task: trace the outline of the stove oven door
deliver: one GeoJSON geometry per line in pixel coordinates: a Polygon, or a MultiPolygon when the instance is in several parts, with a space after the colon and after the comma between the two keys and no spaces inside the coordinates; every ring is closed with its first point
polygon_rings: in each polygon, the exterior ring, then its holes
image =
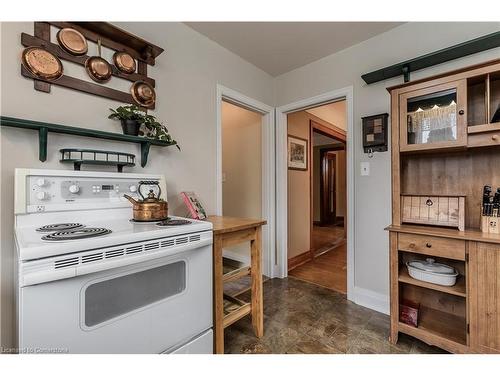
{"type": "Polygon", "coordinates": [[[160,353],[187,342],[212,327],[212,272],[211,245],[154,260],[77,277],[22,287],[20,292],[19,343],[22,352],[35,353],[49,352],[92,353],[160,353]]]}

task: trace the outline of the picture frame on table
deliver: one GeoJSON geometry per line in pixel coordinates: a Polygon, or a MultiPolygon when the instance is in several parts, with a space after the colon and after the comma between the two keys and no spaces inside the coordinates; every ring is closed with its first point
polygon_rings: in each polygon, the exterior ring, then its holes
{"type": "Polygon", "coordinates": [[[307,171],[308,169],[308,140],[299,137],[288,135],[288,169],[292,170],[307,171]]]}

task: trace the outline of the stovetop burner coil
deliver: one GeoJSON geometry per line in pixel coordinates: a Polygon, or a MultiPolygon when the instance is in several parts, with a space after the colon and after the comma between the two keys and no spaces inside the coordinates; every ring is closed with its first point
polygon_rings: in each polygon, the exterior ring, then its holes
{"type": "Polygon", "coordinates": [[[160,226],[176,226],[189,224],[193,223],[191,221],[182,219],[170,219],[159,222],[155,225],[160,226]]]}
{"type": "Polygon", "coordinates": [[[45,225],[41,227],[36,229],[36,231],[41,232],[46,232],[63,231],[81,228],[85,227],[83,226],[85,225],[78,223],[56,223],[58,224],[53,224],[45,225]]]}
{"type": "Polygon", "coordinates": [[[80,229],[54,232],[46,235],[42,237],[42,240],[53,241],[78,240],[79,239],[90,238],[105,235],[111,233],[111,230],[104,228],[82,228],[80,229]]]}

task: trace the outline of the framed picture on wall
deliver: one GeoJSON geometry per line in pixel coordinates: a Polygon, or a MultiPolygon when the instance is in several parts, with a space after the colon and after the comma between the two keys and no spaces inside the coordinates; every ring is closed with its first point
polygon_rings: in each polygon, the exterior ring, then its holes
{"type": "Polygon", "coordinates": [[[308,140],[288,135],[288,169],[306,171],[308,168],[308,140]]]}

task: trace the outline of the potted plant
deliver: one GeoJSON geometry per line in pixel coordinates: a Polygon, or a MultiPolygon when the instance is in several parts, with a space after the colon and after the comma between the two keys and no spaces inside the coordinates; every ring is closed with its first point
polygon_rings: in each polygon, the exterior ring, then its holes
{"type": "Polygon", "coordinates": [[[107,118],[112,119],[120,120],[123,131],[124,134],[137,136],[144,117],[144,113],[135,105],[128,105],[126,106],[119,106],[116,110],[109,108],[113,112],[107,118]]]}

